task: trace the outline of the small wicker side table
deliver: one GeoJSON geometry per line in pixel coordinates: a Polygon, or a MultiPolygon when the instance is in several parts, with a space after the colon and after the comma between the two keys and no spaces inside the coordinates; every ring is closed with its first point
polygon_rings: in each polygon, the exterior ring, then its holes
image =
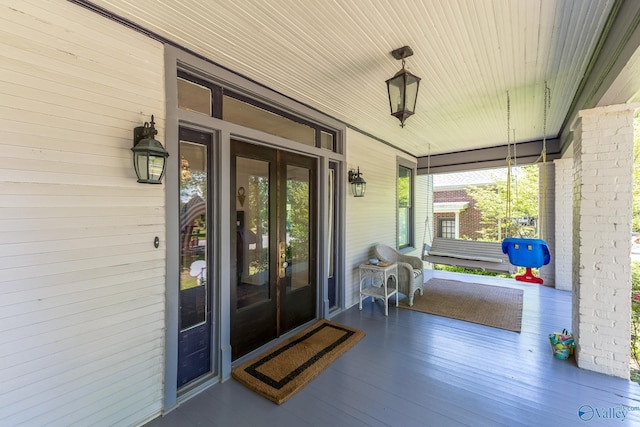
{"type": "Polygon", "coordinates": [[[397,267],[396,263],[380,263],[376,265],[370,264],[363,264],[359,266],[360,283],[359,286],[359,309],[362,310],[362,302],[363,298],[369,296],[374,302],[376,298],[383,300],[385,307],[385,316],[388,316],[388,299],[395,294],[395,305],[398,306],[398,290],[397,267]],[[393,286],[389,287],[388,280],[393,277],[393,286]]]}

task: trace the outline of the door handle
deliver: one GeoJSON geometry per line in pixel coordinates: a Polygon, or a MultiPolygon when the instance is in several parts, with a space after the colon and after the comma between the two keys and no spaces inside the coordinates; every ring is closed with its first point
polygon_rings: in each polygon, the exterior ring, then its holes
{"type": "Polygon", "coordinates": [[[288,266],[288,264],[286,260],[286,244],[283,240],[281,243],[280,241],[278,247],[280,263],[279,274],[279,278],[285,278],[286,276],[286,269],[288,266]]]}

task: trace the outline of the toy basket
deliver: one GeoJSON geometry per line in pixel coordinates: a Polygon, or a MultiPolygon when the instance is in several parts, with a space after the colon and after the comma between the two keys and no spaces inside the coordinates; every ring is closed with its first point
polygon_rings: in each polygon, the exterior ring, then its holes
{"type": "Polygon", "coordinates": [[[568,359],[570,355],[572,355],[574,350],[575,344],[572,333],[565,329],[560,333],[556,332],[549,334],[549,338],[553,353],[554,357],[559,359],[564,360],[568,359]]]}

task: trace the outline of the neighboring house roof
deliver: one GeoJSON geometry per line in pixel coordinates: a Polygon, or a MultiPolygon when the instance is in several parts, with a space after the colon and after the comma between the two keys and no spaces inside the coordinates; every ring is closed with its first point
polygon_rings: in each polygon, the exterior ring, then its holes
{"type": "Polygon", "coordinates": [[[498,169],[479,170],[455,173],[443,174],[438,174],[434,175],[434,191],[442,191],[462,189],[470,185],[482,185],[493,184],[498,180],[505,180],[507,171],[505,167],[498,169]]]}

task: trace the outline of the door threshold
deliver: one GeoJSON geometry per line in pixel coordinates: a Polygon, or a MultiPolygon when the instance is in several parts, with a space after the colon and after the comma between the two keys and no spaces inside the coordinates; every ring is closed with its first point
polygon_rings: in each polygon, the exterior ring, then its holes
{"type": "Polygon", "coordinates": [[[304,324],[299,326],[277,338],[246,354],[237,359],[232,362],[232,369],[251,359],[256,357],[263,353],[267,352],[277,345],[312,325],[320,319],[316,318],[304,324]]]}

